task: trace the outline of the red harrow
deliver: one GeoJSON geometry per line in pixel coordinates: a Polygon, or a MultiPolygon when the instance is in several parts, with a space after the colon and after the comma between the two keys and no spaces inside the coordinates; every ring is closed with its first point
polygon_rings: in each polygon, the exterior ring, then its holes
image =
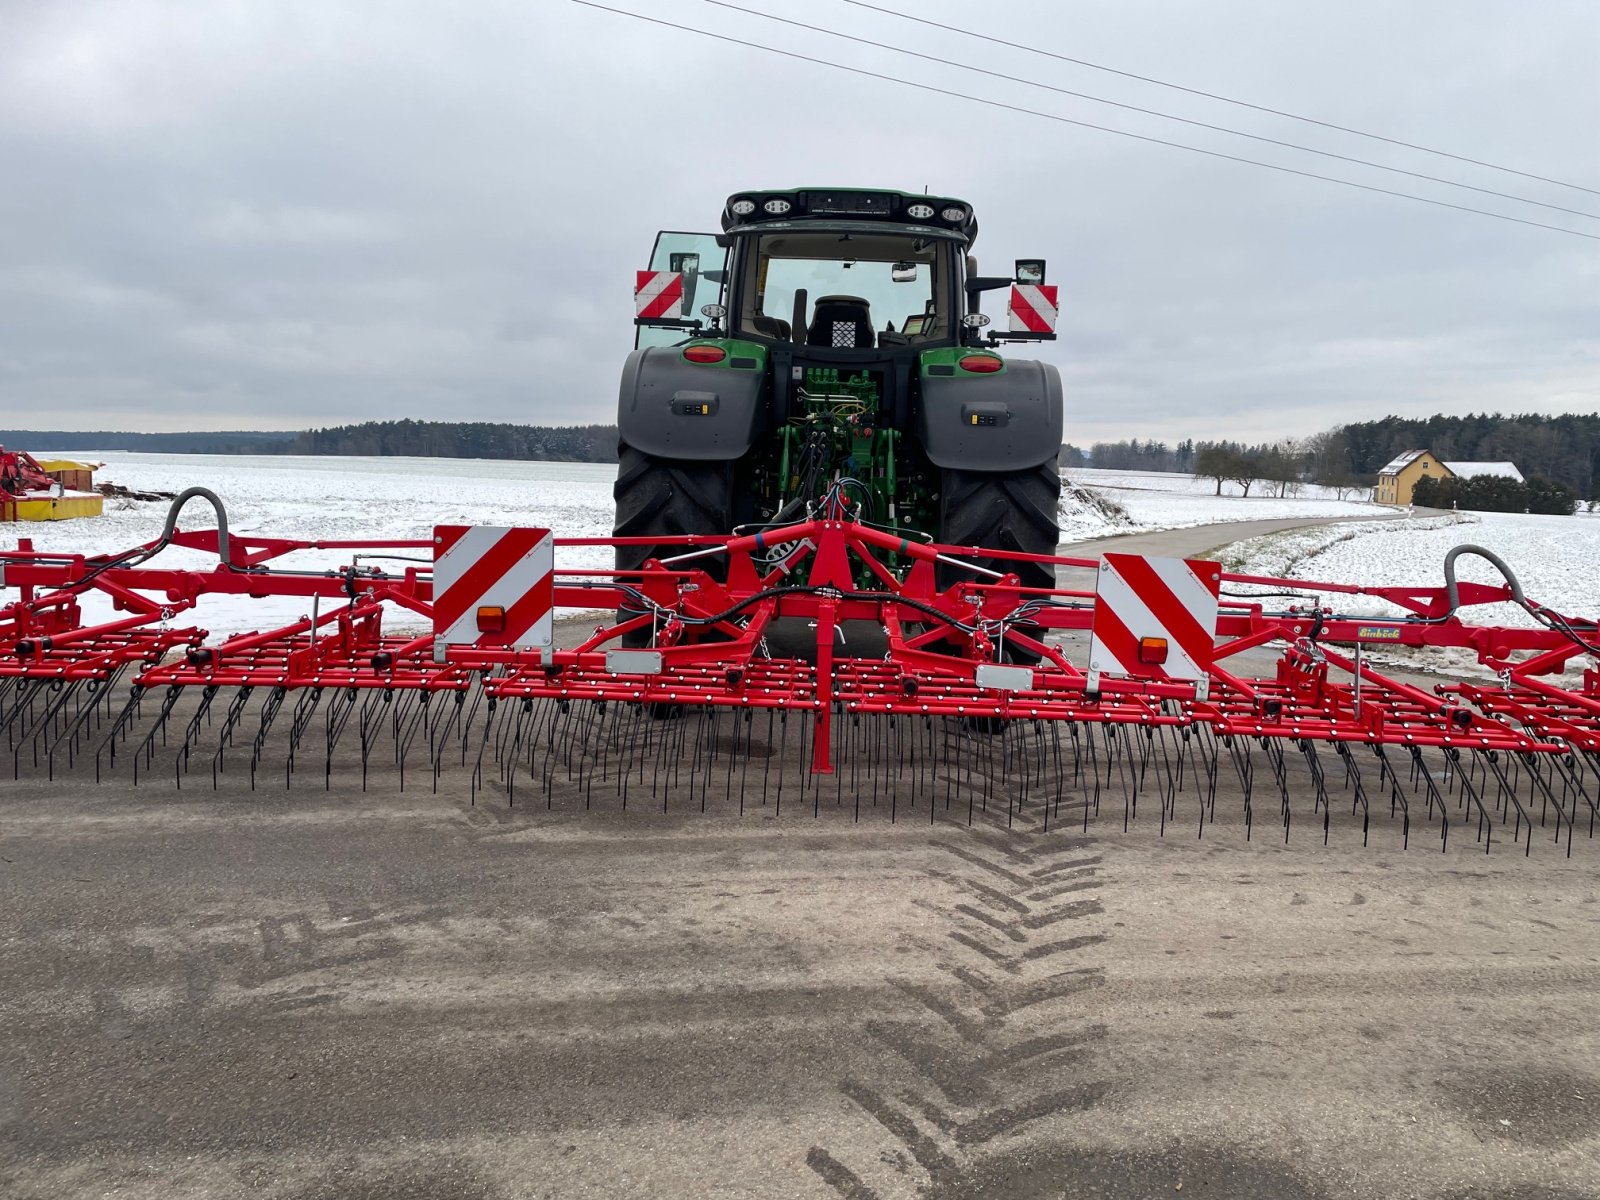
{"type": "MultiPolygon", "coordinates": [[[[1445,561],[1445,587],[1377,588],[1223,574],[1215,563],[1130,557],[1033,559],[1095,575],[1096,587],[1027,588],[972,561],[978,550],[908,540],[861,521],[839,500],[813,520],[724,537],[685,537],[641,570],[554,570],[554,547],[627,545],[628,539],[552,539],[541,530],[441,527],[425,540],[316,542],[230,535],[221,501],[201,488],[176,500],[158,539],[117,554],[89,557],[20,549],[0,553],[0,585],[18,595],[0,609],[0,721],[16,777],[127,765],[183,784],[206,730],[216,727],[212,786],[225,785],[228,748],[250,739],[248,782],[253,789],[268,754],[283,755],[285,783],[310,759],[331,787],[340,745],[358,742],[363,787],[374,770],[395,771],[403,788],[407,760],[425,746],[433,788],[447,766],[467,770],[472,796],[488,782],[513,802],[522,772],[548,803],[725,803],[881,809],[1084,825],[1119,791],[1125,827],[1144,799],[1165,830],[1190,792],[1198,831],[1216,819],[1217,798],[1241,797],[1247,833],[1261,813],[1261,790],[1286,836],[1307,805],[1327,838],[1340,790],[1363,833],[1385,804],[1408,840],[1413,818],[1438,819],[1441,844],[1463,818],[1487,850],[1498,825],[1528,849],[1537,825],[1570,847],[1579,824],[1593,837],[1600,780],[1600,673],[1595,623],[1566,618],[1525,599],[1511,571],[1489,552],[1459,546],[1445,561]],[[208,596],[303,597],[309,613],[283,628],[216,639],[183,620],[208,596]],[[1371,650],[1465,648],[1497,677],[1427,686],[1378,670],[1371,650]],[[1461,611],[1500,601],[1521,605],[1538,628],[1467,624],[1461,611]],[[1321,604],[1342,595],[1384,599],[1405,614],[1391,619],[1352,618],[1321,604]],[[1503,587],[1455,581],[1455,559],[1465,552],[1488,558],[1506,579],[1503,587]],[[279,560],[307,549],[349,551],[348,567],[294,571],[279,560]],[[159,568],[148,561],[170,545],[217,555],[208,570],[159,568]],[[178,530],[179,512],[195,496],[216,508],[217,528],[178,530]],[[92,592],[109,599],[113,618],[86,623],[81,601],[92,592]],[[935,564],[962,571],[966,581],[936,588],[935,564]],[[1580,657],[1586,668],[1575,684],[1563,674],[1580,657]],[[1218,785],[1225,758],[1238,778],[1218,785]]],[[[984,548],[987,562],[1031,557],[984,548]]]]}

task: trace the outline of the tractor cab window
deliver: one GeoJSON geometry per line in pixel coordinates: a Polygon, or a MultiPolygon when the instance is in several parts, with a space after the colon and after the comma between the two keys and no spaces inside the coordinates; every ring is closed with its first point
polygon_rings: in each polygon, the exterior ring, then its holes
{"type": "MultiPolygon", "coordinates": [[[[727,250],[719,245],[716,234],[664,231],[658,234],[649,265],[650,271],[681,272],[684,277],[683,320],[701,319],[700,310],[705,304],[723,303],[727,250]]],[[[690,330],[642,326],[637,328],[636,347],[672,346],[685,340],[690,330]]]]}
{"type": "Polygon", "coordinates": [[[814,231],[762,235],[744,261],[738,328],[743,334],[825,348],[869,348],[949,336],[949,314],[943,310],[945,243],[933,239],[888,234],[814,231]]]}

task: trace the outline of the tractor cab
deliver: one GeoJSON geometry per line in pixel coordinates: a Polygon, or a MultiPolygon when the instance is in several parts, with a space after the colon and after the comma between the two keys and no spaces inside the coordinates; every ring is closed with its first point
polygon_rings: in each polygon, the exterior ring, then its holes
{"type": "MultiPolygon", "coordinates": [[[[618,549],[618,564],[631,569],[653,556],[652,537],[768,527],[822,507],[844,508],[900,536],[1049,554],[1056,547],[1057,455],[1063,422],[1060,374],[1049,363],[1000,357],[999,343],[1054,339],[1055,289],[1045,283],[1043,260],[1023,260],[1006,276],[979,276],[972,250],[978,227],[970,204],[953,198],[859,188],[736,192],[723,205],[720,233],[661,232],[635,287],[637,346],[623,368],[619,399],[618,534],[635,540],[618,549]],[[979,307],[985,291],[1008,291],[1010,319],[1001,331],[979,307]]],[[[1026,586],[1049,586],[1047,568],[1020,568],[1026,586]]],[[[986,568],[1001,577],[1011,569],[998,558],[986,568]]]]}
{"type": "MultiPolygon", "coordinates": [[[[639,346],[672,344],[688,335],[730,336],[814,350],[861,351],[980,344],[989,319],[978,310],[981,292],[1017,284],[1037,292],[1045,282],[1043,260],[1019,260],[1011,277],[980,278],[971,251],[978,228],[969,205],[957,200],[896,193],[837,189],[734,195],[724,207],[721,234],[667,231],[658,235],[649,270],[639,274],[636,302],[639,346]]],[[[990,344],[1005,340],[1038,340],[1054,336],[1053,303],[1047,318],[987,336],[990,344]]]]}

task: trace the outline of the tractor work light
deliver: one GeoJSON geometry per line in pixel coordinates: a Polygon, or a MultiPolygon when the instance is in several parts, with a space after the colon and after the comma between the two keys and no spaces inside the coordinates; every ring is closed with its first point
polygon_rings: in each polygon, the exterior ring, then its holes
{"type": "Polygon", "coordinates": [[[476,626],[479,633],[484,634],[498,634],[504,632],[506,624],[506,616],[504,606],[479,606],[476,611],[476,626]]]}
{"type": "Polygon", "coordinates": [[[968,354],[958,360],[958,365],[965,371],[972,373],[997,373],[1003,368],[1003,360],[994,355],[986,354],[968,354]]]}
{"type": "Polygon", "coordinates": [[[963,315],[962,324],[969,329],[978,329],[990,324],[990,317],[980,312],[973,312],[963,315]]]}
{"type": "Polygon", "coordinates": [[[1166,638],[1158,637],[1142,637],[1139,642],[1138,659],[1140,663],[1148,665],[1161,665],[1166,661],[1168,653],[1168,642],[1166,638]]]}
{"type": "Polygon", "coordinates": [[[925,220],[934,216],[935,210],[932,205],[924,203],[914,203],[906,209],[907,215],[914,219],[925,220]]]}
{"type": "Polygon", "coordinates": [[[767,200],[762,206],[764,211],[770,215],[782,215],[788,213],[792,207],[791,201],[780,198],[773,198],[767,200]]]}
{"type": "Polygon", "coordinates": [[[711,364],[719,362],[726,358],[726,352],[722,347],[711,344],[696,344],[685,347],[682,353],[684,358],[689,361],[702,364],[711,364]]]}
{"type": "Polygon", "coordinates": [[[966,218],[967,214],[964,208],[957,206],[949,206],[940,211],[940,215],[943,220],[954,224],[963,222],[966,218]]]}
{"type": "Polygon", "coordinates": [[[700,313],[714,323],[721,321],[726,315],[726,307],[714,302],[701,306],[700,313]]]}
{"type": "Polygon", "coordinates": [[[746,198],[741,198],[732,202],[730,209],[733,214],[740,216],[747,216],[755,212],[756,205],[753,200],[746,198]]]}

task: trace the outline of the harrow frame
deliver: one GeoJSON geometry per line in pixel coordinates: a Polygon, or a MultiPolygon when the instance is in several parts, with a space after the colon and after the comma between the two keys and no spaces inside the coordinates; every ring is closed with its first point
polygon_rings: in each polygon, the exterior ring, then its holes
{"type": "MultiPolygon", "coordinates": [[[[993,730],[1018,721],[1165,731],[1187,742],[1196,731],[1232,750],[1236,738],[1301,747],[1313,764],[1316,744],[1371,746],[1388,774],[1385,748],[1410,751],[1414,774],[1421,748],[1483,756],[1494,773],[1525,763],[1547,798],[1554,798],[1539,761],[1563,762],[1558,824],[1595,803],[1569,761],[1600,757],[1600,664],[1592,661],[1575,687],[1560,676],[1573,657],[1597,658],[1593,622],[1564,617],[1527,600],[1506,564],[1471,546],[1451,552],[1443,587],[1375,587],[1226,573],[1205,680],[1168,679],[1158,667],[1116,677],[1084,669],[1069,643],[1094,629],[1095,592],[1075,587],[1027,588],[970,560],[1022,560],[1094,571],[1101,561],[916,542],[859,520],[842,501],[822,516],[772,530],[648,541],[675,551],[634,570],[557,570],[552,596],[556,610],[604,614],[591,631],[553,648],[444,644],[433,632],[432,538],[328,541],[230,535],[221,501],[199,488],[176,500],[160,538],[109,556],[42,553],[25,540],[0,555],[0,584],[19,595],[0,607],[0,723],[19,757],[18,722],[37,740],[49,731],[49,753],[74,742],[88,718],[63,719],[76,688],[94,695],[126,677],[133,697],[101,746],[115,747],[141,697],[161,692],[163,727],[183,688],[203,690],[182,754],[220,688],[271,689],[273,715],[293,691],[297,726],[330,694],[328,758],[361,693],[416,701],[419,714],[437,694],[497,705],[592,702],[662,715],[689,709],[801,714],[814,776],[836,771],[835,719],[869,717],[944,719],[993,730]],[[311,612],[278,628],[212,640],[202,627],[177,623],[209,595],[304,597],[311,612]],[[1377,668],[1370,649],[1467,649],[1499,678],[1446,680],[1429,691],[1377,668]],[[1522,605],[1543,627],[1467,623],[1463,610],[1504,601],[1522,605]],[[1310,602],[1323,596],[1384,599],[1405,615],[1387,619],[1349,616],[1310,602]],[[1464,552],[1487,556],[1507,578],[1503,586],[1455,581],[1454,559],[1464,552]],[[350,565],[333,570],[292,570],[281,560],[303,550],[350,552],[350,565]],[[156,567],[149,560],[171,545],[217,556],[211,569],[156,567]],[[181,507],[197,494],[214,504],[218,528],[178,530],[181,507]],[[1247,650],[1277,649],[1273,673],[1249,678],[1230,669],[1247,650]],[[115,617],[85,624],[81,600],[92,591],[109,598],[115,617]],[[935,564],[966,568],[964,581],[937,588],[935,564]],[[423,559],[393,570],[369,562],[391,558],[423,559]]],[[[555,538],[556,548],[639,545],[645,538],[555,538]]],[[[231,706],[223,741],[239,722],[231,706]]]]}

